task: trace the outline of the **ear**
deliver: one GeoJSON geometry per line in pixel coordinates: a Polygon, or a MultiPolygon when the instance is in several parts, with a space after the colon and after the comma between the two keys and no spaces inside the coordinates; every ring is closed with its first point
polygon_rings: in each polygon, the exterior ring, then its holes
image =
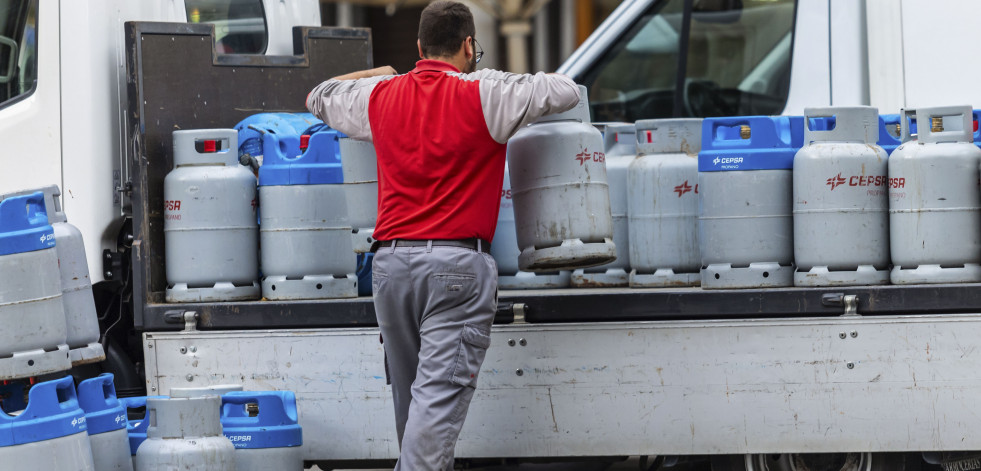
{"type": "Polygon", "coordinates": [[[468,60],[472,58],[474,54],[473,37],[469,36],[464,39],[463,46],[464,54],[466,59],[468,60]]]}
{"type": "Polygon", "coordinates": [[[425,58],[422,51],[421,44],[421,42],[418,38],[417,40],[417,45],[419,56],[421,59],[425,59],[425,58]]]}

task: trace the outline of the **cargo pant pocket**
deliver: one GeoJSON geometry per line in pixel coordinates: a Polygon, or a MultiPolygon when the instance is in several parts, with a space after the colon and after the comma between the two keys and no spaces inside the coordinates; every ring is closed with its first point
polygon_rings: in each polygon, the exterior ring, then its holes
{"type": "Polygon", "coordinates": [[[475,325],[467,323],[463,327],[456,361],[451,376],[451,381],[461,386],[475,388],[479,371],[491,341],[489,333],[483,331],[475,325]]]}

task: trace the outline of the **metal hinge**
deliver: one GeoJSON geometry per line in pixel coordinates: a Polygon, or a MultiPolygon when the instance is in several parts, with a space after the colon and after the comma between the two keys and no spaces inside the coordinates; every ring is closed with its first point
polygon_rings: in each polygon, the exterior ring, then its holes
{"type": "Polygon", "coordinates": [[[858,303],[858,299],[857,295],[846,295],[842,293],[827,293],[822,296],[822,305],[829,307],[843,307],[844,309],[842,316],[860,316],[857,311],[858,303]]]}
{"type": "Polygon", "coordinates": [[[168,324],[178,324],[182,322],[184,323],[184,332],[188,332],[197,331],[197,321],[200,317],[199,313],[194,311],[172,310],[164,312],[164,321],[168,324]]]}

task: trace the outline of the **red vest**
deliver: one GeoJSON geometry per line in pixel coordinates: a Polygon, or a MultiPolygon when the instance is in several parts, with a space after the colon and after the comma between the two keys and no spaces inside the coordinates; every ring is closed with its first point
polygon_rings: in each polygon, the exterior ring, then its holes
{"type": "Polygon", "coordinates": [[[421,60],[411,72],[377,84],[371,93],[368,106],[368,115],[377,155],[379,187],[378,215],[373,237],[379,240],[406,239],[461,239],[477,237],[491,242],[495,231],[504,172],[506,145],[496,142],[491,136],[483,115],[478,81],[467,81],[444,72],[459,72],[451,64],[433,60],[421,60]]]}

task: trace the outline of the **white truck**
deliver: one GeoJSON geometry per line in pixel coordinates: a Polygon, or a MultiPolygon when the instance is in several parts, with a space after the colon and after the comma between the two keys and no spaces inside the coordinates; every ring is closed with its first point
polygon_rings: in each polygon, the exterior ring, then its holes
{"type": "MultiPolygon", "coordinates": [[[[0,192],[60,184],[69,221],[83,231],[107,344],[107,369],[116,373],[122,393],[167,394],[170,388],[235,382],[249,389],[287,389],[297,392],[306,460],[328,467],[390,464],[398,455],[391,403],[370,297],[347,300],[165,304],[162,180],[170,168],[169,133],[176,129],[233,126],[240,118],[262,111],[302,111],[303,96],[319,79],[371,65],[369,31],[359,29],[291,27],[317,25],[317,1],[172,0],[146,1],[1,0],[0,37],[0,140],[3,150],[0,192]]],[[[925,461],[954,469],[978,469],[972,450],[981,450],[976,394],[981,394],[981,285],[939,285],[703,291],[698,289],[592,289],[501,292],[499,320],[456,456],[465,463],[504,458],[562,460],[657,456],[660,467],[701,460],[714,471],[773,470],[851,471],[919,469],[925,461]]],[[[589,87],[594,121],[628,121],[659,117],[802,113],[804,106],[872,104],[885,113],[904,107],[981,103],[981,88],[973,86],[978,64],[969,57],[981,4],[963,0],[626,0],[560,69],[589,87]]]]}

